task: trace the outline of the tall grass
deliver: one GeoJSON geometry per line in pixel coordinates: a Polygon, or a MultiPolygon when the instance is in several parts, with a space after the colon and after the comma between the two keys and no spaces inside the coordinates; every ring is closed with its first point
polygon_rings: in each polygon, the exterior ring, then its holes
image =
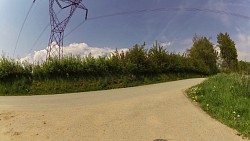
{"type": "Polygon", "coordinates": [[[250,80],[249,76],[244,75],[242,76],[238,74],[219,74],[212,77],[200,84],[192,88],[187,91],[189,95],[193,100],[198,102],[202,108],[212,116],[212,117],[217,119],[223,123],[231,127],[236,129],[245,136],[250,137],[250,80]]]}

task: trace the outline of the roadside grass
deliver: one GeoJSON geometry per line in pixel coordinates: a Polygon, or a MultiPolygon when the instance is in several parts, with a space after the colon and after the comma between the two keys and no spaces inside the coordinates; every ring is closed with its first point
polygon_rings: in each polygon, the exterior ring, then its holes
{"type": "Polygon", "coordinates": [[[247,76],[242,76],[238,74],[220,74],[213,76],[206,80],[202,83],[189,89],[186,91],[189,97],[194,101],[199,103],[201,108],[205,111],[212,117],[229,126],[230,127],[235,129],[243,135],[243,137],[247,137],[250,138],[250,78],[247,78],[247,76]]]}
{"type": "Polygon", "coordinates": [[[18,80],[13,83],[6,83],[0,84],[0,96],[5,96],[38,95],[42,95],[61,94],[66,93],[83,92],[90,91],[103,90],[121,88],[138,86],[143,85],[152,84],[171,81],[184,79],[191,78],[195,78],[202,77],[201,75],[184,73],[169,73],[167,74],[151,75],[139,76],[131,75],[98,77],[93,77],[73,79],[61,79],[37,80],[29,81],[24,78],[18,80]]]}

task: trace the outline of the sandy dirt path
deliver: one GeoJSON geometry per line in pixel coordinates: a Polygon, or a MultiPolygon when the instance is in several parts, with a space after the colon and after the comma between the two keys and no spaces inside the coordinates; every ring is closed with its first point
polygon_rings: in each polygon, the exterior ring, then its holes
{"type": "Polygon", "coordinates": [[[188,88],[203,81],[205,79],[189,79],[179,81],[163,83],[159,84],[129,88],[73,94],[42,96],[14,97],[0,97],[0,141],[242,141],[241,137],[236,135],[236,131],[231,129],[211,118],[189,100],[182,91],[188,88]]]}

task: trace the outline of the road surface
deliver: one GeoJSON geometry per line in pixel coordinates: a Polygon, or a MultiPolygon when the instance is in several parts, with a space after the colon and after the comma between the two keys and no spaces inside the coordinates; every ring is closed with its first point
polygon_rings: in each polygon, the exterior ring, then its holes
{"type": "Polygon", "coordinates": [[[179,81],[129,88],[71,94],[57,95],[17,97],[0,97],[0,141],[242,141],[241,137],[236,135],[237,132],[231,129],[211,118],[197,106],[188,99],[183,92],[186,89],[203,81],[205,79],[189,79],[179,81]]]}

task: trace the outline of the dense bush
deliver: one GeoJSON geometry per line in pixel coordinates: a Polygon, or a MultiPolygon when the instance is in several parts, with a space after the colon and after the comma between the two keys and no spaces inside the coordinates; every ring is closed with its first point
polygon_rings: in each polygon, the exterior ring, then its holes
{"type": "Polygon", "coordinates": [[[156,75],[164,73],[180,73],[184,72],[186,73],[209,74],[204,68],[206,68],[205,64],[200,63],[199,61],[181,54],[170,53],[165,50],[160,44],[156,43],[151,49],[147,50],[145,48],[145,44],[141,45],[136,44],[133,48],[126,52],[118,52],[117,50],[109,57],[104,57],[94,58],[90,55],[86,57],[81,58],[80,56],[69,56],[65,57],[60,60],[56,59],[52,59],[40,65],[34,65],[33,70],[33,77],[35,80],[62,79],[73,79],[95,77],[101,77],[114,75],[118,76],[125,75],[133,75],[137,76],[144,75],[156,75]]]}
{"type": "Polygon", "coordinates": [[[238,64],[238,69],[241,74],[249,75],[250,73],[250,63],[242,61],[239,61],[238,64]]]}
{"type": "Polygon", "coordinates": [[[23,77],[31,79],[31,73],[32,69],[31,65],[27,64],[28,63],[21,64],[20,62],[12,60],[12,59],[7,58],[3,57],[4,58],[0,58],[0,82],[9,82],[14,81],[14,80],[23,78],[23,77]]]}
{"type": "Polygon", "coordinates": [[[0,58],[0,93],[7,95],[8,95],[14,92],[13,91],[21,93],[25,93],[29,92],[29,89],[32,83],[32,76],[31,71],[32,73],[32,68],[30,64],[26,63],[21,64],[21,63],[8,58],[2,57],[4,58],[0,58]]]}
{"type": "MultiPolygon", "coordinates": [[[[129,86],[130,82],[137,81],[141,83],[144,78],[153,78],[163,74],[169,75],[175,74],[174,77],[165,80],[174,80],[178,77],[183,77],[187,76],[191,77],[197,75],[207,75],[211,74],[211,67],[205,62],[198,58],[189,55],[183,54],[170,53],[162,46],[156,42],[151,49],[145,49],[145,44],[141,45],[136,44],[133,48],[125,52],[118,52],[118,49],[108,57],[103,57],[95,58],[90,55],[85,57],[77,56],[66,56],[60,59],[61,60],[51,58],[51,59],[41,64],[37,64],[21,63],[8,58],[4,58],[0,59],[0,93],[8,94],[17,92],[20,93],[26,93],[34,90],[29,87],[35,86],[40,88],[40,83],[51,84],[54,88],[50,87],[47,91],[57,91],[57,85],[59,90],[63,88],[56,83],[57,82],[61,84],[65,81],[70,83],[79,82],[79,87],[93,87],[94,85],[98,85],[97,89],[102,88],[106,88],[111,84],[116,86],[116,80],[118,85],[129,86]],[[81,81],[89,82],[87,80],[91,80],[90,84],[81,83],[81,81]],[[102,83],[101,85],[95,83],[95,81],[102,83]],[[113,78],[118,79],[113,81],[113,78]]],[[[164,80],[162,77],[160,81],[164,80]]]]}

